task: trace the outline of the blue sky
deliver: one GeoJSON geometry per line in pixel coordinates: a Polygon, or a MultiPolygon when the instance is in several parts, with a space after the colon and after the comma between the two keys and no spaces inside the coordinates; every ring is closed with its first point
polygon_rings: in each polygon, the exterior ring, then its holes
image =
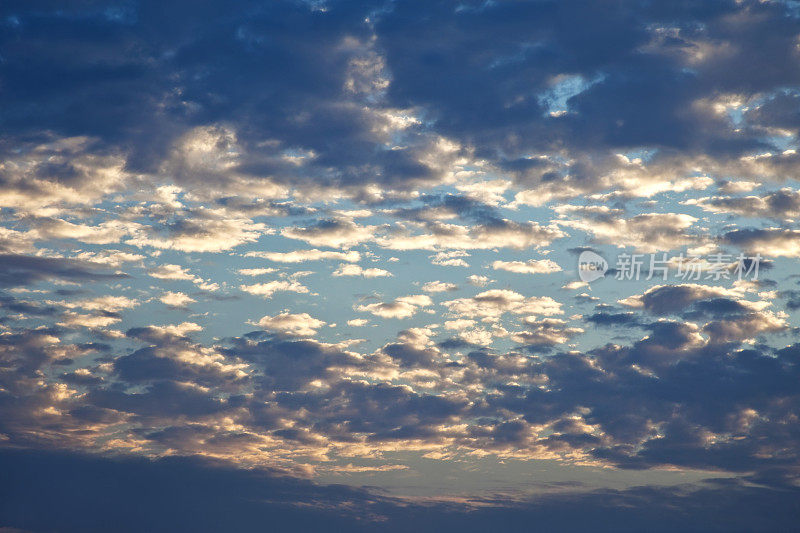
{"type": "Polygon", "coordinates": [[[471,530],[495,523],[540,523],[545,530],[625,529],[786,530],[797,524],[800,395],[798,131],[800,127],[800,23],[795,3],[775,0],[666,3],[509,1],[471,2],[167,2],[86,0],[77,2],[7,1],[0,8],[0,460],[12,473],[0,488],[0,527],[13,531],[104,531],[133,505],[150,509],[149,519],[129,522],[130,530],[174,531],[189,509],[204,509],[188,530],[253,531],[268,517],[279,529],[312,530],[332,519],[342,530],[403,529],[471,530]],[[588,283],[581,276],[578,257],[589,250],[608,261],[606,276],[588,283]],[[158,491],[195,483],[172,507],[159,501],[158,491]],[[105,501],[102,512],[68,494],[70,485],[105,501]],[[625,276],[625,256],[642,260],[641,276],[625,276]],[[667,279],[650,275],[650,258],[665,259],[667,279]],[[117,497],[104,496],[102,487],[114,476],[117,497]],[[759,270],[740,277],[735,268],[756,262],[759,270]],[[133,489],[159,480],[152,497],[133,489]],[[697,278],[685,276],[688,265],[700,265],[697,278]],[[675,508],[686,518],[658,519],[675,508]]]}

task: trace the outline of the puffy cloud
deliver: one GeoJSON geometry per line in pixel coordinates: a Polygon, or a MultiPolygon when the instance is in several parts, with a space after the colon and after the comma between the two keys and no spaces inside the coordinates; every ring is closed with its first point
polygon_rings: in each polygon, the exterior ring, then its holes
{"type": "Polygon", "coordinates": [[[528,327],[528,330],[511,333],[511,338],[516,342],[528,346],[549,346],[566,343],[574,336],[583,332],[583,329],[575,327],[567,327],[565,321],[557,319],[541,319],[534,317],[526,317],[523,321],[524,325],[528,327]]]}
{"type": "Polygon", "coordinates": [[[518,249],[548,246],[553,240],[563,237],[564,233],[554,226],[543,226],[535,222],[526,222],[522,223],[509,220],[500,219],[488,224],[465,226],[433,222],[425,224],[424,228],[429,233],[415,234],[402,230],[377,239],[378,245],[395,250],[407,250],[422,249],[426,250],[443,249],[456,249],[460,250],[502,248],[507,247],[518,249]]]}
{"type": "Polygon", "coordinates": [[[72,223],[62,219],[50,218],[28,219],[32,226],[31,237],[38,240],[73,239],[81,242],[93,244],[107,244],[116,243],[140,229],[140,225],[114,220],[103,222],[95,226],[89,225],[72,223]]]}
{"type": "Polygon", "coordinates": [[[15,151],[4,151],[4,161],[0,168],[0,181],[3,185],[0,195],[0,205],[38,216],[52,216],[71,206],[79,206],[99,200],[105,195],[122,189],[134,176],[124,170],[125,158],[123,152],[109,153],[97,148],[97,139],[89,136],[74,136],[55,138],[51,135],[40,143],[19,143],[15,151]]]}
{"type": "Polygon", "coordinates": [[[782,312],[763,311],[743,314],[730,319],[713,321],[705,325],[703,331],[709,335],[711,343],[741,342],[750,340],[761,334],[785,331],[788,327],[787,321],[788,315],[782,312]]]}
{"type": "Polygon", "coordinates": [[[516,314],[542,315],[546,316],[562,314],[561,304],[550,297],[526,297],[514,291],[506,289],[493,289],[480,293],[472,298],[464,298],[443,302],[442,305],[446,306],[450,312],[458,316],[497,319],[502,315],[509,312],[516,314]]]}
{"type": "MultiPolygon", "coordinates": [[[[202,394],[202,386],[210,386],[223,390],[235,390],[236,385],[246,382],[248,375],[246,365],[222,355],[215,349],[191,343],[183,336],[166,335],[147,338],[155,344],[136,350],[113,361],[113,371],[121,379],[129,383],[146,384],[168,383],[172,380],[200,385],[201,387],[180,387],[176,389],[151,389],[147,392],[154,396],[159,393],[182,393],[195,394],[198,402],[208,403],[202,394]]],[[[129,404],[135,410],[137,401],[129,398],[119,397],[112,400],[125,410],[122,404],[129,404]]],[[[157,414],[154,405],[150,414],[157,414]]]]}
{"type": "Polygon", "coordinates": [[[492,268],[496,270],[503,270],[508,272],[534,274],[558,272],[562,270],[558,264],[551,260],[547,259],[543,260],[513,261],[507,261],[497,260],[492,263],[492,268]]]}
{"type": "Polygon", "coordinates": [[[199,278],[192,274],[185,268],[179,265],[169,264],[161,264],[150,271],[149,275],[157,279],[176,280],[187,280],[193,282],[199,278]]]}
{"type": "Polygon", "coordinates": [[[151,325],[151,326],[133,328],[125,332],[127,336],[151,342],[157,342],[177,338],[184,338],[190,333],[204,330],[201,326],[193,322],[184,322],[179,324],[173,324],[162,326],[151,325]]]}
{"type": "Polygon", "coordinates": [[[73,312],[65,312],[62,316],[61,320],[58,324],[64,327],[71,328],[83,327],[93,329],[101,329],[121,321],[121,317],[118,314],[109,312],[103,312],[95,314],[84,314],[73,312]]]}
{"type": "Polygon", "coordinates": [[[308,313],[293,314],[287,311],[273,316],[264,316],[255,324],[261,327],[286,335],[310,337],[316,335],[316,330],[325,325],[325,322],[311,317],[308,313]]]}
{"type": "Polygon", "coordinates": [[[78,308],[93,311],[104,311],[113,313],[138,306],[140,302],[138,300],[122,296],[105,295],[87,299],[70,301],[48,302],[49,303],[70,309],[78,308]]]}
{"type": "Polygon", "coordinates": [[[623,247],[630,246],[641,252],[647,253],[664,252],[689,244],[698,242],[698,237],[689,233],[689,229],[697,222],[697,218],[681,213],[652,213],[627,216],[623,210],[609,208],[604,206],[596,207],[568,206],[557,207],[556,211],[566,218],[560,222],[565,226],[581,230],[590,234],[599,242],[623,247]]]}
{"type": "Polygon", "coordinates": [[[163,264],[156,267],[149,272],[150,276],[157,279],[170,280],[183,280],[190,281],[196,285],[201,289],[207,291],[215,291],[219,289],[219,285],[205,280],[201,277],[190,273],[187,269],[179,265],[167,264],[163,264]]]}
{"type": "Polygon", "coordinates": [[[362,312],[368,312],[376,316],[384,318],[395,318],[399,319],[408,318],[414,315],[420,308],[432,305],[432,300],[427,295],[414,295],[395,298],[393,302],[380,302],[376,303],[359,305],[356,309],[362,312]]]}
{"type": "Polygon", "coordinates": [[[105,265],[73,259],[44,257],[12,254],[0,254],[0,286],[18,286],[32,284],[39,281],[56,279],[74,282],[83,282],[95,280],[123,279],[127,275],[120,273],[110,273],[104,269],[105,265]]]}
{"type": "MultiPolygon", "coordinates": [[[[717,286],[694,284],[680,284],[676,285],[658,285],[649,289],[641,295],[635,295],[619,301],[623,304],[632,307],[641,307],[650,312],[661,315],[680,312],[684,311],[694,303],[698,301],[714,298],[727,298],[738,299],[743,296],[743,290],[735,288],[731,289],[717,286]]],[[[747,305],[755,306],[754,302],[746,302],[747,305]]]]}
{"type": "Polygon", "coordinates": [[[274,268],[255,268],[253,269],[239,269],[238,272],[243,275],[250,276],[259,276],[268,274],[273,273],[278,270],[274,268]]]}
{"type": "Polygon", "coordinates": [[[765,257],[800,257],[800,231],[796,230],[776,228],[760,229],[752,229],[748,228],[729,231],[723,235],[722,241],[738,246],[752,255],[760,254],[765,257]]]}
{"type": "Polygon", "coordinates": [[[279,292],[292,292],[305,294],[310,292],[308,288],[295,280],[276,280],[265,283],[260,283],[249,285],[240,285],[241,290],[249,293],[267,298],[271,298],[274,293],[279,292]]]}
{"type": "Polygon", "coordinates": [[[190,303],[196,302],[197,301],[183,293],[167,291],[160,296],[159,300],[169,307],[180,308],[185,308],[190,303]]]}
{"type": "Polygon", "coordinates": [[[266,230],[266,225],[244,218],[229,218],[218,212],[202,209],[195,213],[192,218],[184,218],[173,222],[164,228],[163,233],[156,228],[141,229],[125,241],[128,244],[140,247],[148,246],[160,249],[171,249],[187,252],[218,252],[231,249],[248,242],[256,241],[266,230]]]}
{"type": "Polygon", "coordinates": [[[264,258],[274,262],[287,263],[299,263],[308,261],[329,260],[335,260],[351,262],[358,262],[361,258],[360,252],[354,251],[343,252],[325,251],[314,249],[308,250],[296,250],[289,252],[249,252],[244,255],[247,257],[255,257],[264,258]]]}
{"type": "Polygon", "coordinates": [[[72,257],[75,259],[106,265],[110,267],[119,267],[124,264],[129,263],[138,263],[145,259],[143,255],[115,250],[104,250],[95,252],[83,251],[76,254],[72,257]]]}
{"type": "Polygon", "coordinates": [[[470,256],[466,252],[455,250],[457,251],[443,252],[439,252],[431,256],[433,265],[444,266],[450,266],[467,267],[471,266],[462,258],[470,256]]]}
{"type": "Polygon", "coordinates": [[[367,268],[365,269],[358,265],[354,264],[341,264],[331,275],[335,277],[345,277],[343,276],[371,278],[382,277],[392,277],[391,273],[383,269],[375,268],[367,268]]]}
{"type": "Polygon", "coordinates": [[[458,286],[455,284],[446,282],[442,282],[437,280],[437,281],[426,282],[422,287],[423,291],[431,293],[446,292],[457,290],[458,286]]]}
{"type": "Polygon", "coordinates": [[[730,197],[716,196],[687,201],[687,205],[697,205],[708,211],[715,213],[730,213],[753,218],[759,217],[779,219],[793,219],[800,216],[800,192],[789,188],[784,188],[762,196],[730,197]]]}
{"type": "Polygon", "coordinates": [[[286,238],[301,240],[313,246],[323,246],[335,248],[349,248],[362,242],[374,240],[375,226],[361,226],[350,220],[342,219],[320,220],[311,226],[286,228],[280,232],[286,238]]]}
{"type": "Polygon", "coordinates": [[[488,277],[480,275],[473,275],[468,276],[467,281],[472,285],[482,287],[487,285],[492,282],[488,277]]]}

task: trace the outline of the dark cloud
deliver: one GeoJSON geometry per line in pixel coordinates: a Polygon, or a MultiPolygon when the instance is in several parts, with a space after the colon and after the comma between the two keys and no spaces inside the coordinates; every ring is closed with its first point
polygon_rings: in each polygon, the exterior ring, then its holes
{"type": "Polygon", "coordinates": [[[639,319],[635,313],[631,312],[622,313],[598,312],[586,317],[586,320],[594,324],[601,326],[619,326],[636,325],[639,323],[639,319]]]}
{"type": "Polygon", "coordinates": [[[475,506],[430,502],[414,503],[339,485],[321,485],[260,470],[238,470],[198,459],[170,458],[155,460],[122,458],[112,459],[47,452],[5,450],[0,455],[0,459],[7,481],[0,489],[0,514],[6,527],[32,531],[169,531],[188,529],[199,532],[224,530],[234,532],[252,531],[268,524],[274,531],[444,531],[475,532],[489,530],[497,526],[524,529],[535,523],[538,528],[565,531],[784,531],[792,529],[800,517],[797,488],[769,489],[722,479],[709,481],[698,487],[637,487],[625,490],[563,491],[511,503],[489,497],[475,499],[475,506]],[[131,513],[132,508],[148,511],[131,513]]]}
{"type": "MultiPolygon", "coordinates": [[[[155,171],[167,159],[176,140],[192,129],[222,123],[236,131],[236,143],[245,148],[236,168],[245,175],[296,183],[307,180],[348,185],[373,181],[404,189],[438,174],[430,160],[430,128],[475,148],[476,153],[523,182],[547,182],[569,176],[577,183],[589,181],[612,153],[634,146],[661,147],[665,159],[677,152],[715,154],[724,159],[767,146],[761,128],[792,124],[780,110],[791,106],[793,93],[776,93],[768,103],[745,116],[754,127],[735,129],[696,102],[723,93],[752,95],[798,84],[800,74],[793,56],[796,23],[781,2],[718,2],[704,9],[689,5],[666,9],[645,2],[588,8],[583,2],[493,2],[478,9],[441,2],[392,4],[332,3],[322,10],[300,2],[238,3],[235,9],[221,2],[205,2],[202,8],[178,2],[168,8],[150,1],[133,4],[93,3],[62,9],[44,2],[4,5],[2,51],[4,122],[7,139],[34,139],[48,132],[62,136],[88,136],[98,139],[107,152],[126,154],[128,169],[155,171]],[[404,131],[405,141],[387,150],[386,139],[375,133],[379,119],[369,108],[422,109],[426,121],[404,131]],[[576,157],[567,166],[540,163],[527,157],[531,152],[554,152],[571,151],[576,157]],[[314,153],[300,168],[281,157],[287,149],[314,153]],[[562,99],[571,112],[559,117],[547,115],[554,98],[562,99]],[[573,80],[576,90],[555,96],[564,81],[573,80]]],[[[170,169],[179,182],[225,182],[226,177],[173,160],[170,169]]],[[[68,181],[80,175],[68,164],[40,169],[42,175],[68,181]]]]}
{"type": "Polygon", "coordinates": [[[322,344],[312,340],[286,340],[278,338],[263,340],[259,342],[239,338],[233,340],[231,346],[222,348],[220,352],[228,356],[239,358],[250,363],[261,372],[259,380],[265,389],[279,391],[294,390],[311,381],[332,375],[344,369],[356,369],[363,366],[363,362],[335,347],[322,344]]]}
{"type": "Polygon", "coordinates": [[[106,266],[78,260],[21,255],[0,254],[0,287],[12,287],[32,284],[39,281],[57,279],[72,281],[84,281],[106,280],[124,278],[126,274],[116,273],[107,273],[106,266]]]}
{"type": "Polygon", "coordinates": [[[52,316],[58,312],[56,307],[18,299],[12,296],[0,293],[0,309],[13,313],[19,313],[38,316],[52,316]]]}

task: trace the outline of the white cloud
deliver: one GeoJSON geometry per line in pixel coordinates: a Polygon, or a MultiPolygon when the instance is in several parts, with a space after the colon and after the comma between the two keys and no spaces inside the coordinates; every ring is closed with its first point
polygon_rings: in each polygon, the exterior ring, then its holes
{"type": "Polygon", "coordinates": [[[564,226],[575,228],[591,234],[599,242],[623,247],[630,246],[643,253],[665,252],[686,245],[698,244],[699,238],[687,231],[696,224],[697,218],[681,213],[652,213],[629,216],[622,210],[609,208],[604,206],[581,206],[565,205],[554,208],[564,219],[559,222],[564,226]]]}
{"type": "Polygon", "coordinates": [[[430,262],[434,265],[443,266],[451,266],[468,267],[470,266],[462,257],[469,257],[469,253],[458,250],[443,252],[439,252],[431,256],[432,261],[430,262]]]}
{"type": "Polygon", "coordinates": [[[166,305],[170,307],[184,307],[190,303],[197,301],[187,295],[179,292],[175,292],[167,291],[163,295],[159,297],[159,300],[166,305]]]}
{"type": "Polygon", "coordinates": [[[471,298],[464,298],[443,302],[442,305],[446,306],[451,312],[460,317],[478,317],[492,319],[496,319],[506,312],[517,314],[536,315],[553,315],[562,314],[561,304],[549,297],[526,297],[514,291],[505,289],[492,289],[481,293],[471,298]]]}
{"type": "Polygon", "coordinates": [[[492,268],[496,270],[503,270],[508,272],[534,274],[543,273],[549,273],[558,272],[562,270],[558,264],[551,260],[547,259],[543,260],[529,260],[525,262],[519,261],[505,261],[497,260],[492,263],[492,268]]]}
{"type": "Polygon", "coordinates": [[[149,275],[154,278],[168,280],[183,280],[190,281],[203,290],[210,291],[215,291],[219,289],[219,284],[208,282],[199,276],[192,274],[185,268],[179,265],[169,264],[162,264],[150,271],[149,275]]]}
{"type": "Polygon", "coordinates": [[[355,264],[341,264],[331,275],[335,277],[341,277],[345,276],[370,278],[383,277],[389,277],[393,275],[384,269],[374,268],[370,268],[364,269],[360,266],[355,264]]]}
{"type": "Polygon", "coordinates": [[[300,227],[284,228],[280,233],[285,237],[304,241],[313,246],[324,246],[334,248],[348,248],[360,243],[373,240],[376,228],[375,226],[360,226],[351,220],[341,219],[321,221],[315,225],[304,228],[300,227]]]}
{"type": "Polygon", "coordinates": [[[256,323],[260,327],[287,335],[308,337],[316,334],[316,330],[325,325],[325,322],[314,318],[307,313],[293,314],[286,311],[273,316],[264,316],[256,323]]]}
{"type": "Polygon", "coordinates": [[[454,291],[459,287],[456,284],[439,281],[438,280],[425,283],[422,287],[423,291],[431,293],[443,292],[454,291]]]}
{"type": "Polygon", "coordinates": [[[254,269],[239,269],[238,272],[243,275],[250,276],[258,276],[276,272],[278,270],[274,268],[256,268],[254,269]]]}
{"type": "Polygon", "coordinates": [[[472,275],[468,276],[467,281],[472,285],[480,287],[483,287],[494,281],[486,276],[478,275],[472,275]]]}
{"type": "Polygon", "coordinates": [[[172,249],[185,252],[218,252],[232,249],[244,243],[256,241],[263,233],[267,232],[267,227],[262,223],[257,223],[248,218],[228,217],[224,211],[205,208],[198,208],[187,214],[185,218],[171,227],[165,236],[152,227],[141,227],[135,232],[133,237],[126,240],[127,244],[140,247],[148,246],[161,249],[172,249]]]}
{"type": "Polygon", "coordinates": [[[251,285],[241,285],[240,289],[251,294],[262,296],[269,299],[275,292],[292,292],[305,294],[310,292],[309,289],[300,283],[294,280],[277,280],[266,283],[259,283],[251,285]]]}
{"type": "Polygon", "coordinates": [[[428,222],[423,226],[427,233],[413,234],[405,230],[376,238],[381,247],[397,250],[405,250],[422,249],[426,250],[445,249],[455,249],[459,250],[503,248],[507,247],[519,249],[549,245],[553,240],[566,235],[555,226],[542,226],[534,222],[517,222],[509,220],[502,220],[496,224],[472,226],[465,226],[435,222],[428,222]]]}
{"type": "Polygon", "coordinates": [[[432,305],[432,300],[426,295],[413,295],[398,298],[391,302],[382,302],[357,306],[357,311],[367,312],[383,318],[395,318],[399,319],[412,317],[421,307],[432,305]]]}
{"type": "Polygon", "coordinates": [[[358,262],[361,258],[361,254],[356,251],[341,252],[333,251],[324,251],[317,249],[310,249],[308,250],[297,250],[289,252],[263,252],[259,251],[249,252],[244,255],[247,257],[253,257],[264,258],[274,262],[287,263],[297,263],[309,261],[330,260],[336,260],[350,262],[358,262]]]}

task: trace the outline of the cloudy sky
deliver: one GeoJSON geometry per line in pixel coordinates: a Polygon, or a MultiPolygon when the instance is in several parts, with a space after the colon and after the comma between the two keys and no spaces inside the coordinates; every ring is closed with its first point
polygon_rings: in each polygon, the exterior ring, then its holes
{"type": "Polygon", "coordinates": [[[0,4],[0,465],[0,531],[256,531],[268,524],[280,530],[482,531],[499,523],[553,530],[788,530],[800,521],[800,110],[800,4],[792,0],[654,2],[315,0],[238,2],[6,0],[0,4]],[[589,254],[606,274],[589,282],[578,261],[589,254]]]}

